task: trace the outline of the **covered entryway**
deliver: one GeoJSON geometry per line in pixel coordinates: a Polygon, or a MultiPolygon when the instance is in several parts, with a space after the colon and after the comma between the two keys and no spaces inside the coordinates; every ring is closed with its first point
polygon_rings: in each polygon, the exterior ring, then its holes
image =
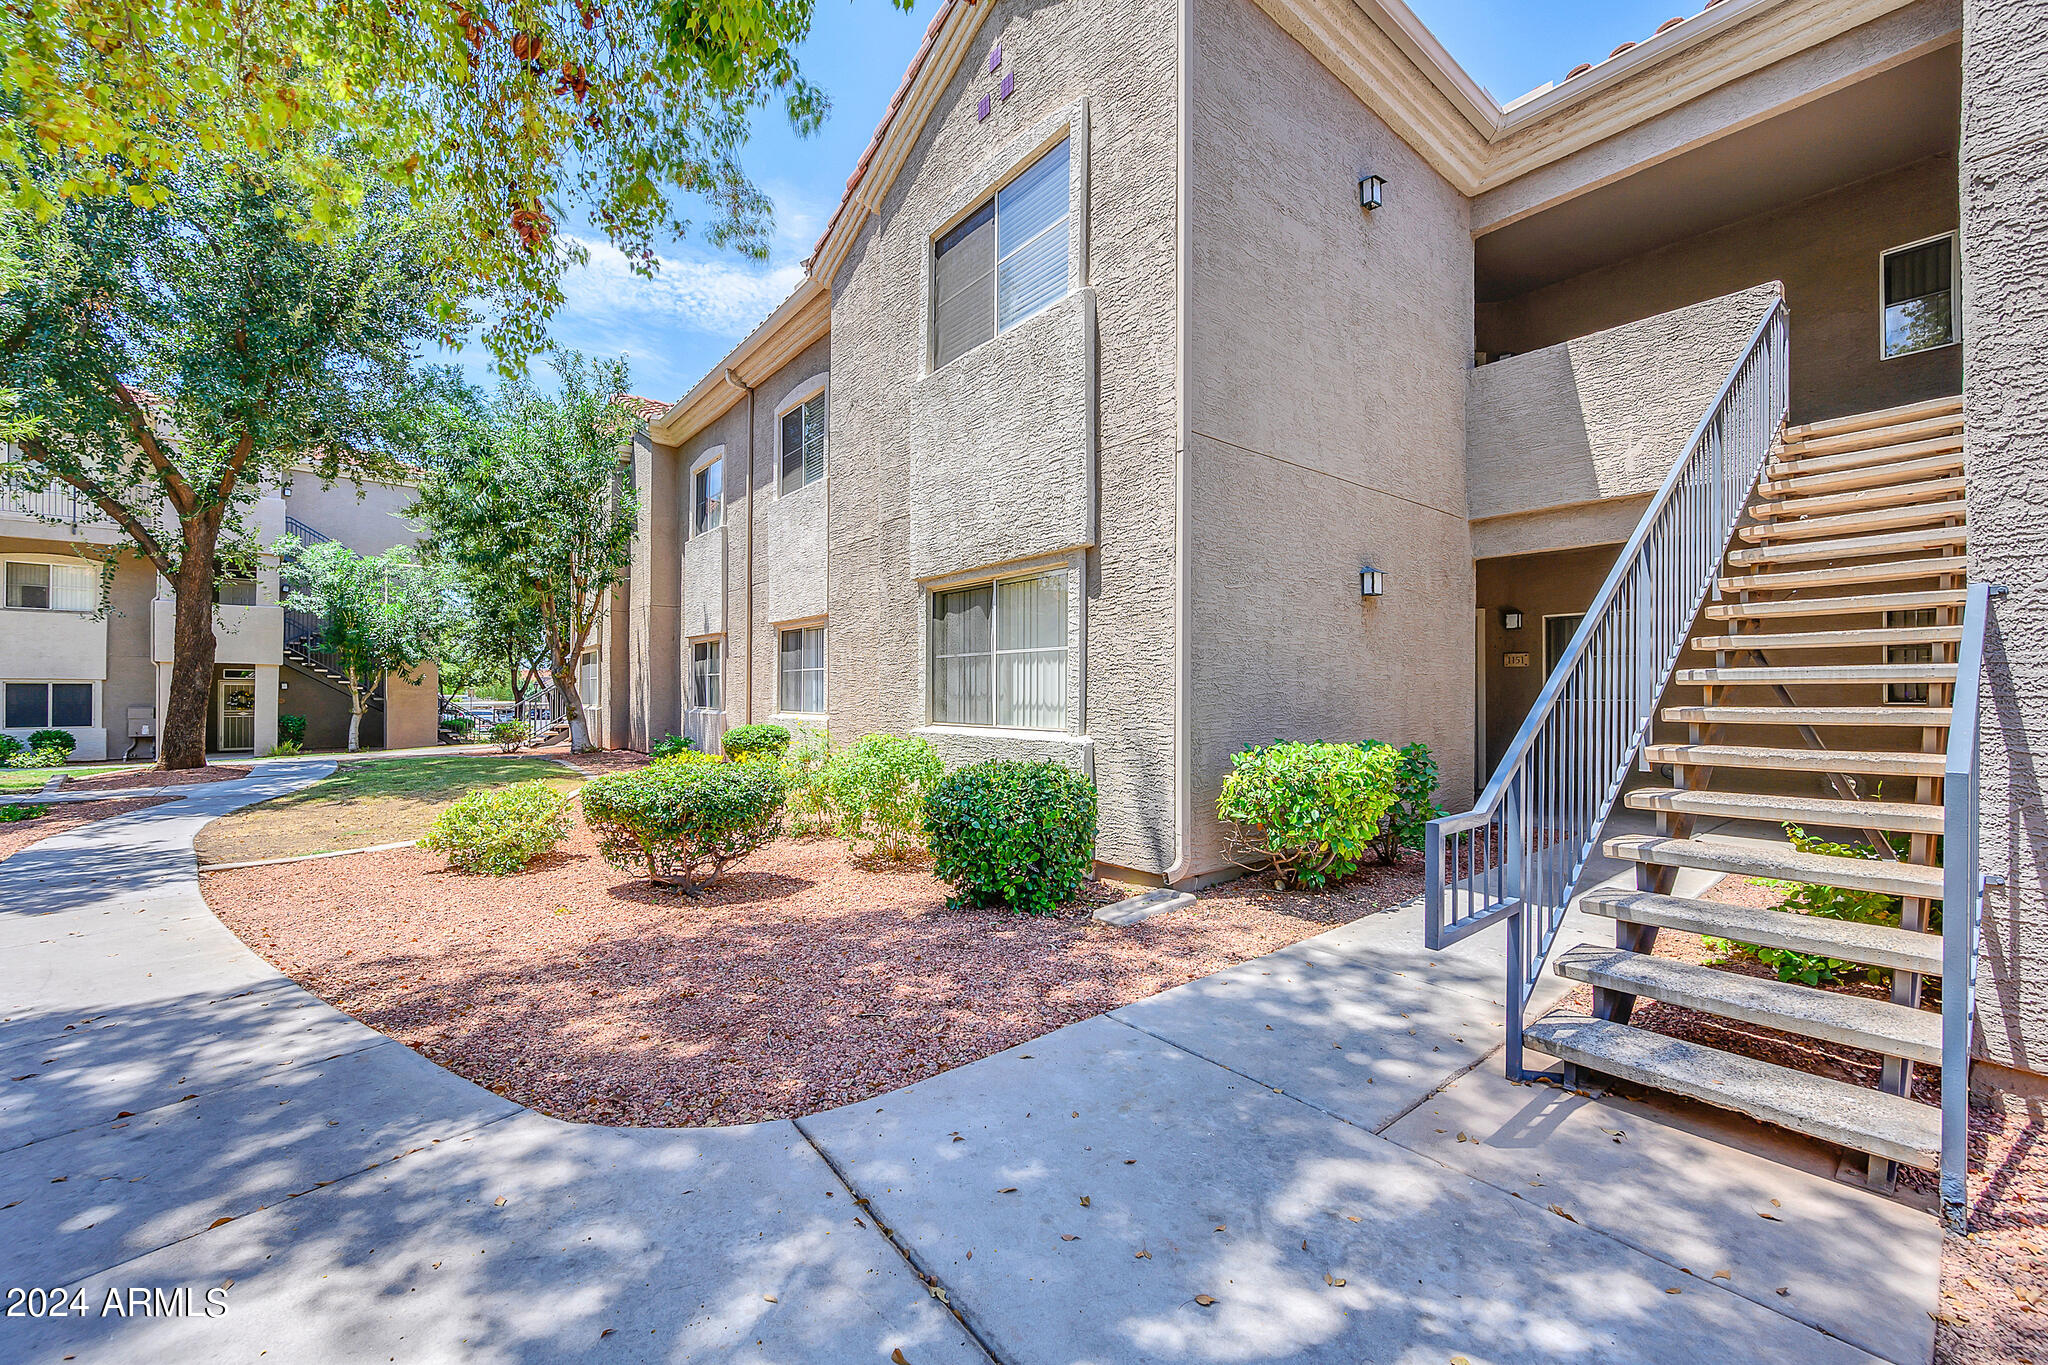
{"type": "Polygon", "coordinates": [[[223,668],[216,675],[212,713],[212,750],[224,753],[253,753],[255,749],[255,670],[251,668],[223,668]]]}

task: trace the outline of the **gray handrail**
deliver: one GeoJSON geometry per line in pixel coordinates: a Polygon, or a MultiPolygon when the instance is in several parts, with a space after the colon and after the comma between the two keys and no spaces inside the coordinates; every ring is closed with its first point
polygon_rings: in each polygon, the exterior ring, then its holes
{"type": "Polygon", "coordinates": [[[1942,1116],[1939,1185],[1944,1221],[1956,1232],[1964,1231],[1967,1215],[1968,1113],[1978,954],[1986,879],[1981,876],[1978,847],[1980,752],[1978,729],[1983,650],[1991,601],[2005,594],[2005,587],[1979,583],[1968,587],[1958,652],[1944,773],[1942,975],[1943,1054],[1941,1081],[1942,1116]]]}
{"type": "Polygon", "coordinates": [[[1473,809],[1430,822],[1425,840],[1425,939],[1434,952],[1505,919],[1508,932],[1507,1070],[1520,1077],[1523,1005],[1540,972],[1577,881],[1655,716],[1657,704],[1786,417],[1789,387],[1787,309],[1781,297],[1767,310],[1639,522],[1473,809]],[[1524,921],[1531,910],[1539,913],[1533,930],[1524,921]]]}

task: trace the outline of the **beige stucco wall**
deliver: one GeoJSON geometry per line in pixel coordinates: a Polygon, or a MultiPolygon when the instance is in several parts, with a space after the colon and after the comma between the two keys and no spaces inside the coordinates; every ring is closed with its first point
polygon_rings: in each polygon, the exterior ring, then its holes
{"type": "Polygon", "coordinates": [[[681,522],[680,513],[681,456],[675,447],[656,442],[643,430],[634,439],[632,450],[636,519],[633,553],[627,576],[628,726],[625,746],[643,751],[666,734],[681,730],[681,675],[679,661],[681,522]]]}
{"type": "Polygon", "coordinates": [[[1954,229],[1958,220],[1955,161],[1938,157],[1507,300],[1479,306],[1476,348],[1489,353],[1521,353],[1775,280],[1783,282],[1791,312],[1792,421],[1803,422],[1953,394],[1961,390],[1961,347],[1951,347],[1888,360],[1880,358],[1879,257],[1884,250],[1954,229]]]}
{"type": "Polygon", "coordinates": [[[1471,793],[1473,576],[1465,514],[1465,389],[1471,349],[1472,265],[1466,201],[1263,13],[1243,0],[1198,0],[1192,53],[1188,419],[1193,818],[1194,874],[1225,867],[1214,802],[1233,751],[1282,738],[1422,740],[1437,753],[1452,802],[1471,793]],[[1385,206],[1368,218],[1357,205],[1356,178],[1369,171],[1387,177],[1385,206]],[[1357,570],[1370,562],[1389,576],[1385,597],[1361,600],[1357,570]]]}
{"type": "Polygon", "coordinates": [[[2048,556],[2048,348],[2048,182],[2041,153],[2048,144],[2048,103],[2041,98],[2040,73],[2048,68],[2048,11],[2041,7],[1967,0],[1965,33],[1963,154],[1966,388],[1965,431],[1973,579],[2005,584],[2010,594],[1996,606],[1987,648],[1982,798],[1983,870],[2006,883],[1988,894],[1980,984],[1983,1043],[1992,1060],[2048,1072],[2048,808],[2048,556]]]}
{"type": "Polygon", "coordinates": [[[417,497],[417,491],[408,485],[368,482],[361,485],[344,480],[323,488],[316,475],[297,473],[284,489],[285,509],[290,516],[318,532],[363,554],[378,554],[399,545],[414,545],[417,539],[404,513],[417,497]]]}
{"type": "Polygon", "coordinates": [[[1480,560],[1477,566],[1477,602],[1483,617],[1484,722],[1486,749],[1485,769],[1490,773],[1544,686],[1544,616],[1583,614],[1612,568],[1621,545],[1614,543],[1540,554],[1480,560]],[[1502,610],[1511,607],[1523,613],[1524,626],[1511,632],[1503,625],[1502,610]],[[1505,662],[1508,654],[1527,655],[1527,665],[1511,667],[1505,662]]]}

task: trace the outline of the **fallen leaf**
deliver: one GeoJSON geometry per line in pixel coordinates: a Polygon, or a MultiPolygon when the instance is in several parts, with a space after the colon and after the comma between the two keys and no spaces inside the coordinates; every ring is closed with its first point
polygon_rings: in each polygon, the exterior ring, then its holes
{"type": "Polygon", "coordinates": [[[1079,1203],[1081,1207],[1091,1207],[1091,1196],[1083,1195],[1079,1197],[1079,1203]]]}
{"type": "Polygon", "coordinates": [[[1771,1221],[1783,1221],[1772,1214],[1767,1212],[1759,1211],[1758,1217],[1771,1221]]]}
{"type": "Polygon", "coordinates": [[[1718,1280],[1730,1280],[1732,1283],[1732,1272],[1728,1270],[1721,1270],[1714,1273],[1712,1278],[1718,1280]]]}
{"type": "Polygon", "coordinates": [[[233,1216],[223,1216],[213,1221],[209,1226],[209,1230],[222,1226],[230,1222],[234,1221],[233,1216]]]}
{"type": "Polygon", "coordinates": [[[1134,1259],[1151,1259],[1149,1251],[1142,1249],[1134,1253],[1134,1259]]]}
{"type": "Polygon", "coordinates": [[[600,1333],[600,1340],[613,1334],[615,1330],[611,1328],[605,1328],[600,1333]]]}
{"type": "Polygon", "coordinates": [[[1199,1305],[1205,1307],[1212,1306],[1216,1303],[1216,1299],[1206,1294],[1201,1294],[1196,1296],[1194,1301],[1199,1305]]]}
{"type": "Polygon", "coordinates": [[[890,1359],[893,1365],[910,1365],[901,1347],[893,1349],[890,1359]]]}
{"type": "Polygon", "coordinates": [[[773,1303],[779,1303],[778,1296],[771,1294],[764,1294],[763,1298],[766,1302],[773,1303]]]}
{"type": "Polygon", "coordinates": [[[505,1197],[498,1197],[494,1202],[494,1206],[504,1206],[507,1201],[505,1197]]]}
{"type": "Polygon", "coordinates": [[[1577,1222],[1576,1218],[1559,1205],[1555,1204],[1551,1204],[1547,1206],[1549,1211],[1558,1216],[1564,1218],[1568,1221],[1577,1222]]]}
{"type": "Polygon", "coordinates": [[[1068,1234],[1062,1234],[1060,1240],[1067,1242],[1070,1242],[1078,1239],[1076,1235],[1068,1234]]]}
{"type": "Polygon", "coordinates": [[[1675,1288],[1667,1288],[1665,1292],[1669,1295],[1677,1295],[1682,1293],[1682,1289],[1673,1287],[1675,1288]]]}
{"type": "Polygon", "coordinates": [[[1334,1287],[1341,1287],[1345,1286],[1347,1282],[1344,1278],[1334,1277],[1327,1272],[1324,1277],[1326,1285],[1334,1287]]]}

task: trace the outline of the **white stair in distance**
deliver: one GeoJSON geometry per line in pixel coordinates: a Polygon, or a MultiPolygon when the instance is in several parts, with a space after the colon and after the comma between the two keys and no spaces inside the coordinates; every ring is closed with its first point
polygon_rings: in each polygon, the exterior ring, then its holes
{"type": "Polygon", "coordinates": [[[1947,728],[1952,715],[1951,708],[1913,705],[1873,706],[1718,706],[1667,706],[1660,715],[1670,723],[1711,725],[1844,726],[1852,727],[1947,728]]]}
{"type": "Polygon", "coordinates": [[[1931,976],[1942,974],[1941,937],[1895,927],[1826,919],[1784,910],[1732,905],[1637,891],[1597,891],[1586,894],[1579,906],[1590,915],[1643,925],[1931,976]]]}
{"type": "Polygon", "coordinates": [[[1729,620],[1848,615],[1927,609],[1963,605],[1967,589],[1959,587],[1919,591],[1755,601],[1709,603],[1703,613],[1708,619],[1729,620]]]}
{"type": "Polygon", "coordinates": [[[1749,543],[1771,543],[1794,539],[1814,539],[1934,524],[1961,519],[1965,509],[1961,499],[1952,498],[1942,501],[1918,502],[1889,507],[1877,507],[1824,515],[1795,516],[1761,522],[1741,528],[1738,538],[1749,543]]]}
{"type": "Polygon", "coordinates": [[[1856,466],[1846,469],[1801,475],[1773,474],[1767,469],[1758,486],[1757,493],[1765,498],[1796,497],[1844,492],[1864,488],[1886,486],[1942,476],[1964,468],[1963,442],[1959,435],[1896,448],[1891,453],[1899,457],[1898,462],[1856,466]]]}
{"type": "Polygon", "coordinates": [[[1723,872],[1728,874],[1920,898],[1940,898],[1942,891],[1942,868],[1907,863],[1807,853],[1789,847],[1771,848],[1668,838],[1652,835],[1625,835],[1608,839],[1603,847],[1607,856],[1621,861],[1723,872]]]}
{"type": "Polygon", "coordinates": [[[1871,829],[1907,833],[1940,834],[1943,828],[1943,808],[1937,805],[1875,800],[1856,800],[1709,790],[1688,790],[1656,787],[1631,790],[1623,797],[1628,808],[1646,811],[1851,830],[1871,829]]]}
{"type": "Polygon", "coordinates": [[[1741,576],[1724,576],[1718,580],[1721,592],[1734,594],[1869,583],[1884,583],[1938,577],[1966,575],[1969,562],[1967,556],[1958,554],[1817,569],[1754,573],[1741,576]]]}
{"type": "Polygon", "coordinates": [[[1961,626],[1948,626],[1848,629],[1815,632],[1751,633],[1728,633],[1698,636],[1691,641],[1693,648],[1707,652],[1739,652],[1755,650],[1850,649],[1898,645],[1955,643],[1961,639],[1961,626]]]}
{"type": "Polygon", "coordinates": [[[1781,501],[1757,503],[1749,509],[1756,518],[1778,519],[1827,515],[1852,511],[1943,502],[1962,497],[1966,490],[1966,481],[1960,474],[1926,481],[1876,485],[1863,489],[1831,494],[1792,496],[1781,501]]]}
{"type": "Polygon", "coordinates": [[[1789,442],[1802,442],[1809,439],[1892,426],[1943,416],[1960,416],[1964,403],[1960,395],[1948,395],[1883,409],[1872,410],[1787,427],[1784,438],[1789,442]]]}
{"type": "Polygon", "coordinates": [[[1944,770],[1945,756],[1939,753],[1721,745],[1651,744],[1644,749],[1647,763],[1772,771],[1860,773],[1897,778],[1940,777],[1944,770]]]}
{"type": "Polygon", "coordinates": [[[1955,664],[1909,664],[1767,666],[1683,669],[1676,674],[1675,681],[1685,685],[1741,686],[1796,682],[1853,684],[1949,682],[1955,678],[1955,664]]]}
{"type": "Polygon", "coordinates": [[[1799,563],[1938,549],[1967,544],[1967,527],[1958,525],[1835,539],[1764,545],[1730,552],[1726,563],[1735,567],[1765,564],[1799,563]]]}
{"type": "Polygon", "coordinates": [[[1820,432],[1813,427],[1789,429],[1782,444],[1785,458],[1796,459],[1881,449],[1958,432],[1962,429],[1963,419],[1959,410],[1908,420],[1895,420],[1851,430],[1820,432]]]}

